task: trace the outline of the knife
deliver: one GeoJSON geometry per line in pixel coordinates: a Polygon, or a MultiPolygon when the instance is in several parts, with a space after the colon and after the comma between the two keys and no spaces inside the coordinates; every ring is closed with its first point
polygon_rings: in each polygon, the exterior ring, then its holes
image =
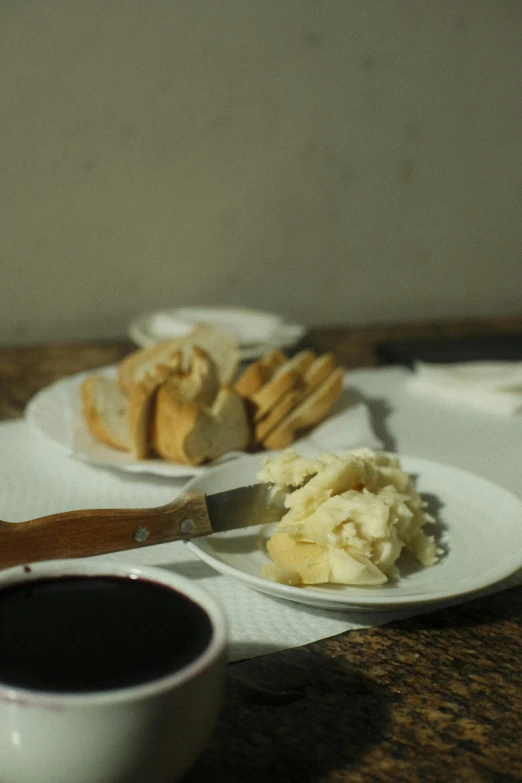
{"type": "Polygon", "coordinates": [[[164,506],[141,509],[95,509],[68,511],[17,523],[0,521],[0,569],[37,561],[91,556],[197,537],[255,525],[277,522],[285,512],[283,505],[274,501],[271,485],[257,484],[209,495],[201,492],[185,493],[164,506]]]}

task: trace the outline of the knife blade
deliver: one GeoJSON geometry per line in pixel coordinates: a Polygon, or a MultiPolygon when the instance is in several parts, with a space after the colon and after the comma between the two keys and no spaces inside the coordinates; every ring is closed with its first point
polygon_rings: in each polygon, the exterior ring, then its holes
{"type": "Polygon", "coordinates": [[[285,512],[283,504],[274,500],[270,485],[256,484],[208,495],[202,492],[184,493],[170,503],[160,507],[139,509],[91,509],[63,512],[22,522],[0,522],[0,569],[38,561],[91,556],[192,538],[235,529],[279,521],[285,512]]]}

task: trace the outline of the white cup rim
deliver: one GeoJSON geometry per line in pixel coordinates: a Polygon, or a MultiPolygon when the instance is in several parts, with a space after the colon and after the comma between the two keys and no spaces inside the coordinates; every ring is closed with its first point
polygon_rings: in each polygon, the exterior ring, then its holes
{"type": "Polygon", "coordinates": [[[226,621],[222,609],[209,593],[189,579],[163,568],[130,564],[114,560],[94,561],[86,559],[65,559],[24,564],[0,572],[0,590],[6,585],[29,583],[38,579],[51,577],[86,576],[123,577],[152,581],[173,589],[184,595],[202,608],[211,621],[212,636],[204,650],[192,661],[168,675],[135,685],[96,691],[63,692],[32,689],[15,686],[0,681],[0,700],[31,705],[59,708],[63,706],[99,706],[105,704],[121,704],[147,698],[180,687],[210,667],[225,654],[227,639],[226,621]]]}

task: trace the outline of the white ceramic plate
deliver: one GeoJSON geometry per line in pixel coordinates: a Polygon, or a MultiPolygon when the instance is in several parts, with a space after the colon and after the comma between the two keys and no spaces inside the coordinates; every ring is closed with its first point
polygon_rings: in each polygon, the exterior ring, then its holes
{"type": "MultiPolygon", "coordinates": [[[[97,442],[89,432],[81,412],[80,386],[88,374],[97,373],[115,378],[117,370],[116,366],[108,366],[76,374],[60,380],[41,390],[30,401],[26,410],[26,417],[32,427],[73,456],[101,467],[166,477],[185,479],[206,474],[217,466],[245,457],[245,452],[230,452],[212,463],[201,466],[182,465],[159,459],[136,460],[127,452],[119,451],[97,442]]],[[[311,434],[295,442],[294,446],[304,453],[311,448],[314,454],[317,450],[344,450],[363,445],[374,448],[381,448],[381,441],[374,435],[366,406],[347,400],[345,406],[340,405],[327,419],[316,427],[311,434]]]]}
{"type": "MultiPolygon", "coordinates": [[[[88,429],[81,413],[80,387],[82,382],[89,374],[97,373],[116,378],[116,366],[109,366],[86,372],[79,373],[56,382],[38,392],[30,401],[26,410],[26,418],[35,429],[74,456],[96,465],[111,468],[138,473],[148,473],[156,475],[177,478],[188,478],[208,472],[209,466],[200,467],[173,463],[158,459],[136,460],[128,453],[111,448],[95,441],[88,429]]],[[[244,452],[232,452],[214,463],[215,464],[244,455],[244,452]]]]}
{"type": "MultiPolygon", "coordinates": [[[[446,550],[439,563],[431,567],[412,570],[404,574],[398,582],[376,587],[329,586],[298,588],[271,582],[260,577],[262,566],[270,561],[265,545],[273,527],[253,527],[193,540],[185,544],[205,562],[221,573],[239,580],[249,587],[272,596],[326,609],[367,610],[391,610],[459,599],[501,581],[522,566],[522,501],[510,492],[489,481],[462,470],[416,458],[401,457],[402,468],[417,478],[417,490],[434,498],[440,506],[435,527],[438,543],[446,550]]],[[[218,492],[255,482],[260,458],[252,456],[217,468],[207,475],[193,479],[186,487],[186,491],[218,492]]]]}
{"type": "Polygon", "coordinates": [[[199,322],[204,322],[229,334],[238,344],[241,360],[253,359],[274,348],[289,348],[306,334],[306,328],[299,324],[285,322],[280,316],[266,312],[247,308],[193,307],[186,307],[143,314],[131,322],[128,332],[131,339],[140,347],[147,347],[160,341],[186,334],[199,322]]]}

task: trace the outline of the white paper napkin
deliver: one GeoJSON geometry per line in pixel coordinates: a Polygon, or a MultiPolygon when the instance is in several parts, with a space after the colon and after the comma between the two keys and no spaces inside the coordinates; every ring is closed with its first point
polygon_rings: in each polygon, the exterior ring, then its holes
{"type": "MultiPolygon", "coordinates": [[[[150,507],[167,503],[181,492],[185,482],[157,476],[132,474],[95,467],[72,457],[24,422],[0,423],[0,519],[16,522],[60,511],[87,508],[150,507]]],[[[204,563],[181,542],[176,542],[106,555],[97,558],[130,562],[167,568],[193,579],[211,592],[224,608],[229,628],[229,659],[233,661],[306,644],[354,628],[371,627],[412,612],[400,612],[396,614],[350,613],[317,609],[270,597],[250,589],[236,580],[222,575],[204,563]]]]}
{"type": "MultiPolygon", "coordinates": [[[[183,488],[185,479],[132,473],[92,465],[72,457],[68,451],[23,421],[0,424],[0,518],[13,522],[70,509],[120,507],[144,507],[160,505],[173,499],[183,488]]],[[[228,621],[230,642],[229,659],[233,661],[306,644],[350,630],[381,625],[392,620],[424,612],[427,608],[407,609],[391,613],[329,611],[296,604],[255,592],[236,580],[220,574],[201,561],[180,542],[107,555],[103,557],[164,567],[196,580],[213,594],[223,607],[228,621]]],[[[314,432],[311,440],[299,443],[299,449],[344,449],[357,445],[380,446],[372,431],[368,411],[363,404],[342,409],[314,432]],[[364,443],[366,436],[372,439],[364,443]]],[[[376,370],[372,375],[372,382],[362,389],[369,397],[387,394],[388,382],[381,388],[376,379],[383,375],[376,370]]],[[[485,592],[493,592],[522,582],[522,573],[518,573],[485,592]]],[[[416,429],[409,419],[403,429],[411,435],[416,429]]],[[[404,395],[402,407],[409,410],[408,398],[404,395]]],[[[354,372],[350,383],[358,376],[354,372]]]]}
{"type": "Polygon", "coordinates": [[[438,364],[416,363],[413,376],[408,384],[409,390],[415,393],[427,395],[448,403],[482,410],[507,416],[522,414],[522,362],[477,361],[452,364],[438,364]]]}

